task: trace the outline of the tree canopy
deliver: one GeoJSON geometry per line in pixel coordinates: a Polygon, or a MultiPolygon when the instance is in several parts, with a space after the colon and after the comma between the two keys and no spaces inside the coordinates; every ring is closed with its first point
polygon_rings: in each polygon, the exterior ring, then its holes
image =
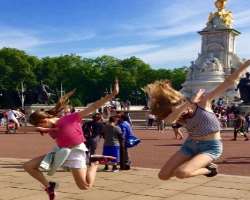
{"type": "Polygon", "coordinates": [[[8,94],[12,93],[14,94],[21,89],[20,88],[21,83],[25,85],[26,90],[37,86],[41,81],[57,92],[59,96],[61,84],[63,86],[63,90],[68,91],[76,87],[76,92],[72,99],[72,103],[77,106],[81,105],[85,105],[99,98],[110,91],[115,78],[118,78],[120,83],[120,93],[118,97],[119,99],[124,101],[128,99],[134,104],[145,104],[145,95],[141,88],[156,80],[165,79],[171,80],[174,88],[181,89],[181,85],[185,80],[187,69],[188,68],[184,67],[173,69],[154,69],[140,59],[133,56],[122,60],[111,56],[105,55],[95,58],[83,58],[74,54],[55,57],[49,57],[39,58],[35,56],[32,56],[21,50],[10,48],[2,48],[0,51],[0,94],[0,106],[4,107],[5,106],[9,107],[15,105],[17,106],[21,104],[19,99],[8,94]]]}

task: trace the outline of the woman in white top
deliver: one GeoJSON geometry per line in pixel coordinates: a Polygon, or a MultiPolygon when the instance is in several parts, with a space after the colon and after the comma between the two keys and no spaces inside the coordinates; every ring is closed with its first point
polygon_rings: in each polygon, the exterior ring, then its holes
{"type": "MultiPolygon", "coordinates": [[[[15,123],[15,127],[17,130],[20,126],[20,124],[18,120],[19,119],[25,116],[24,115],[22,112],[21,112],[17,110],[9,109],[11,110],[7,111],[6,116],[7,114],[7,124],[10,123],[8,122],[13,122],[15,123]]],[[[7,130],[8,128],[8,124],[7,126],[7,130]]]]}

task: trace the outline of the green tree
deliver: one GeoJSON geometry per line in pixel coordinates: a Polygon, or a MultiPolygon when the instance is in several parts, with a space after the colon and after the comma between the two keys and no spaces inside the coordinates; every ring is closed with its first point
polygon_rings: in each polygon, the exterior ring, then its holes
{"type": "Polygon", "coordinates": [[[134,103],[145,103],[145,95],[142,91],[142,88],[156,80],[167,79],[171,80],[174,88],[181,89],[181,84],[185,81],[185,77],[188,69],[185,67],[173,69],[154,69],[140,59],[133,56],[122,60],[111,56],[106,55],[95,58],[82,58],[74,54],[55,57],[47,57],[40,59],[34,56],[27,55],[25,52],[17,49],[3,48],[0,51],[0,90],[16,91],[18,86],[20,89],[20,83],[23,82],[27,88],[32,88],[38,85],[41,81],[46,84],[51,88],[56,91],[57,95],[60,95],[60,87],[62,83],[63,90],[68,91],[76,87],[76,92],[71,101],[76,105],[85,105],[97,99],[101,96],[110,91],[116,77],[120,82],[120,92],[118,97],[122,100],[126,100],[128,99],[134,103]]]}

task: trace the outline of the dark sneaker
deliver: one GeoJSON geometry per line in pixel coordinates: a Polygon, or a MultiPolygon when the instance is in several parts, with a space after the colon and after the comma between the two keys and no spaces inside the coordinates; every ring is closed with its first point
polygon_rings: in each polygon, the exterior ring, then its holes
{"type": "Polygon", "coordinates": [[[114,157],[112,156],[96,155],[91,155],[90,159],[90,163],[95,162],[99,162],[99,164],[103,164],[103,165],[107,164],[117,158],[114,157]]]}
{"type": "Polygon", "coordinates": [[[114,172],[119,172],[119,170],[117,166],[118,165],[113,165],[112,170],[114,172]]]}
{"type": "Polygon", "coordinates": [[[108,169],[108,165],[104,165],[106,166],[102,169],[105,171],[106,171],[110,170],[108,169]]]}
{"type": "Polygon", "coordinates": [[[49,197],[49,200],[54,200],[56,195],[55,192],[55,190],[58,186],[59,185],[55,182],[49,182],[49,185],[45,190],[47,193],[49,197]]]}
{"type": "Polygon", "coordinates": [[[122,170],[130,170],[131,169],[130,165],[126,165],[120,168],[122,170]]]}
{"type": "Polygon", "coordinates": [[[210,177],[216,176],[218,173],[217,165],[213,163],[211,163],[206,167],[210,172],[210,173],[205,175],[205,176],[210,177]]]}

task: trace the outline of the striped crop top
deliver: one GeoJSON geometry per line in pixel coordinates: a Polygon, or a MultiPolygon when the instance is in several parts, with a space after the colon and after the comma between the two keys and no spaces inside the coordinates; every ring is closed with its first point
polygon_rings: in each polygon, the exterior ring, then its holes
{"type": "Polygon", "coordinates": [[[211,134],[209,133],[214,133],[220,131],[220,123],[218,119],[215,114],[215,113],[207,111],[199,106],[197,104],[197,107],[192,117],[186,119],[185,127],[189,132],[190,136],[203,136],[211,134]]]}

